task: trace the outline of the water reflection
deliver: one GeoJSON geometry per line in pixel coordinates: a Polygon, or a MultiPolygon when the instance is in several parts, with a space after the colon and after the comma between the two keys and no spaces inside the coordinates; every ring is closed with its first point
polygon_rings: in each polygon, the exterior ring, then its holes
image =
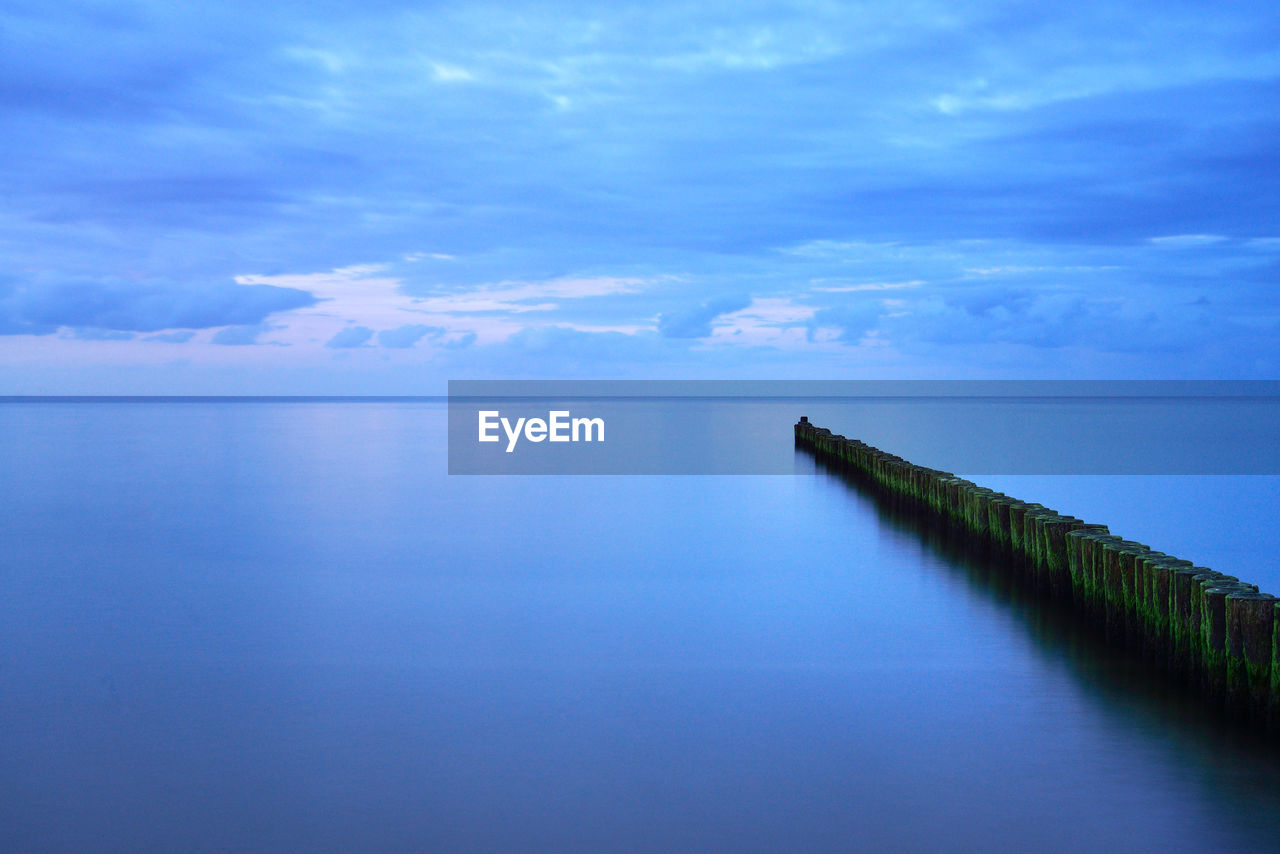
{"type": "MultiPolygon", "coordinates": [[[[206,404],[1,407],[0,511],[0,849],[23,851],[850,851],[1271,851],[1277,834],[1276,763],[1142,678],[1144,672],[1078,634],[984,562],[835,476],[735,477],[448,478],[442,404],[206,404]]],[[[814,459],[791,451],[789,412],[770,428],[790,467],[815,472],[814,459]]]]}

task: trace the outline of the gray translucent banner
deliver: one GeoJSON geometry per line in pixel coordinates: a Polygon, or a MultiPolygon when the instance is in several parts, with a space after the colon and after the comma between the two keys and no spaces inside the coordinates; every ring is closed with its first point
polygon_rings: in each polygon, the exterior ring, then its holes
{"type": "Polygon", "coordinates": [[[449,386],[449,474],[795,474],[815,471],[793,444],[793,426],[802,414],[817,426],[857,439],[921,465],[962,474],[1280,474],[1280,382],[1192,381],[450,381],[449,386]]]}

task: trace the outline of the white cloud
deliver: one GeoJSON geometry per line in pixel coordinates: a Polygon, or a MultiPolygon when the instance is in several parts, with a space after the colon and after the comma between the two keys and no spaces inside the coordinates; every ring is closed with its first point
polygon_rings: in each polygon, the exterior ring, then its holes
{"type": "Polygon", "coordinates": [[[500,342],[527,328],[554,323],[583,331],[609,331],[633,334],[653,327],[640,324],[579,325],[559,319],[530,324],[513,316],[552,312],[560,308],[560,301],[635,292],[660,279],[617,277],[564,277],[540,281],[502,281],[439,296],[415,297],[405,292],[402,279],[386,274],[387,266],[379,264],[352,265],[323,273],[236,276],[239,284],[267,284],[311,291],[321,301],[315,306],[290,312],[284,318],[288,324],[262,336],[261,343],[291,343],[321,346],[345,328],[356,325],[379,331],[421,324],[447,330],[435,343],[443,344],[473,332],[479,344],[500,342]]]}
{"type": "Polygon", "coordinates": [[[733,31],[718,31],[712,34],[711,42],[695,50],[658,58],[654,63],[659,67],[668,67],[683,71],[699,71],[709,68],[723,68],[733,70],[766,70],[825,59],[839,54],[843,48],[828,33],[816,28],[807,28],[804,32],[778,33],[775,27],[759,26],[733,31]]]}
{"type": "Polygon", "coordinates": [[[1020,265],[1012,264],[986,267],[969,267],[963,268],[964,278],[969,278],[1012,275],[1020,275],[1030,273],[1069,273],[1109,271],[1124,269],[1119,265],[1020,265]]]}
{"type": "Polygon", "coordinates": [[[441,82],[466,82],[475,80],[475,75],[467,69],[452,64],[440,62],[428,62],[434,79],[441,82]]]}
{"type": "Polygon", "coordinates": [[[641,278],[599,277],[576,278],[570,277],[536,282],[518,281],[506,281],[457,293],[433,297],[414,298],[414,307],[420,311],[451,313],[469,313],[502,311],[518,313],[555,310],[559,304],[548,300],[571,299],[637,292],[652,282],[641,278]]]}
{"type": "MultiPolygon", "coordinates": [[[[1274,55],[1244,58],[1226,49],[1214,39],[1203,39],[1197,46],[1186,45],[1177,56],[1165,53],[1163,45],[1145,54],[1134,54],[1123,57],[1100,55],[1090,61],[1058,53],[1052,44],[1039,51],[1030,45],[1023,59],[975,77],[927,100],[930,106],[942,115],[955,116],[978,111],[1003,112],[1027,110],[1058,103],[1121,92],[1139,92],[1165,89],[1210,80],[1237,79],[1267,80],[1280,71],[1280,59],[1274,55]]],[[[1167,44],[1177,45],[1180,25],[1175,15],[1164,23],[1153,23],[1153,28],[1169,27],[1167,44]]],[[[1152,45],[1160,45],[1161,38],[1152,34],[1152,45]]],[[[1197,20],[1192,26],[1203,27],[1204,20],[1197,20]]]]}
{"type": "Polygon", "coordinates": [[[816,309],[810,306],[798,305],[786,298],[755,298],[748,307],[722,316],[721,320],[743,319],[768,324],[783,324],[804,322],[813,316],[816,309]]]}
{"type": "Polygon", "coordinates": [[[1149,238],[1148,242],[1159,247],[1174,248],[1188,248],[1219,243],[1228,239],[1224,236],[1205,234],[1184,234],[1149,238]]]}
{"type": "Polygon", "coordinates": [[[413,263],[429,259],[434,260],[455,260],[456,256],[450,254],[435,252],[413,252],[402,256],[404,261],[413,263]]]}
{"type": "Polygon", "coordinates": [[[239,284],[264,284],[297,288],[309,291],[322,301],[316,306],[290,314],[293,319],[306,316],[338,318],[344,322],[349,320],[367,324],[376,324],[399,319],[398,314],[406,310],[410,299],[400,291],[401,279],[380,274],[386,269],[384,265],[370,264],[338,268],[326,273],[263,275],[242,275],[234,278],[239,284]]]}
{"type": "MultiPolygon", "coordinates": [[[[817,292],[832,293],[839,293],[904,289],[920,287],[925,284],[924,280],[911,280],[900,282],[877,282],[846,285],[832,285],[816,286],[811,289],[817,292]]],[[[822,279],[818,279],[813,282],[826,281],[822,279]]]]}
{"type": "Polygon", "coordinates": [[[791,349],[809,347],[812,343],[806,324],[816,313],[815,307],[797,304],[786,298],[755,298],[746,308],[719,316],[713,323],[709,341],[713,343],[723,343],[747,346],[771,346],[791,349]]]}
{"type": "Polygon", "coordinates": [[[331,74],[340,74],[346,71],[351,65],[351,58],[340,54],[332,50],[325,50],[308,47],[288,47],[283,50],[284,55],[303,64],[318,66],[331,74]]]}
{"type": "Polygon", "coordinates": [[[646,324],[631,324],[609,325],[585,324],[566,322],[561,321],[554,325],[571,329],[576,331],[592,333],[603,333],[612,332],[630,335],[634,335],[644,332],[657,332],[657,322],[646,324]]]}

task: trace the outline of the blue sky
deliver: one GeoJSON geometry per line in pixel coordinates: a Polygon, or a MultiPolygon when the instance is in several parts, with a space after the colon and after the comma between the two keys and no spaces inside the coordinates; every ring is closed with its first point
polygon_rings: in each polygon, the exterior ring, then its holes
{"type": "Polygon", "coordinates": [[[0,2],[0,393],[437,394],[449,378],[879,378],[1278,378],[1280,366],[1280,14],[1268,4],[641,3],[32,3],[0,2]]]}

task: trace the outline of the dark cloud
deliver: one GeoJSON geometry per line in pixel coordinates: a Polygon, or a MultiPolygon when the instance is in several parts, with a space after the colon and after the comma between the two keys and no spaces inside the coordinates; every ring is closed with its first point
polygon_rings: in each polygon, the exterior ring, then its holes
{"type": "Polygon", "coordinates": [[[257,324],[274,312],[285,311],[315,304],[317,300],[307,291],[264,285],[240,285],[234,284],[192,285],[141,283],[112,280],[71,280],[51,283],[38,280],[20,288],[14,287],[0,301],[9,322],[0,326],[11,334],[35,334],[62,326],[125,332],[153,332],[170,329],[200,329],[231,325],[257,324]]]}
{"type": "Polygon", "coordinates": [[[859,304],[829,307],[815,312],[808,325],[808,337],[812,340],[817,329],[821,327],[835,327],[841,330],[839,340],[855,344],[878,325],[881,312],[876,304],[869,302],[859,304]]]}
{"type": "Polygon", "coordinates": [[[1036,350],[1084,349],[1113,354],[1159,354],[1163,360],[1178,359],[1189,365],[1212,342],[1249,333],[1246,327],[1232,320],[1215,316],[1203,307],[1177,302],[1177,295],[1150,294],[1147,299],[1110,298],[1069,291],[1032,296],[1015,289],[981,289],[972,297],[961,296],[917,306],[902,316],[883,319],[882,328],[891,342],[909,349],[920,343],[938,344],[961,350],[1006,343],[1036,350]]]}
{"type": "Polygon", "coordinates": [[[14,313],[11,307],[5,306],[0,306],[0,335],[47,335],[56,332],[58,327],[46,324],[36,324],[28,321],[14,313]]]}
{"type": "Polygon", "coordinates": [[[469,332],[459,337],[447,339],[443,346],[448,349],[465,349],[470,347],[477,341],[477,336],[475,332],[469,332]]]}
{"type": "Polygon", "coordinates": [[[171,343],[186,343],[195,335],[195,331],[174,331],[176,332],[158,334],[145,337],[141,340],[171,343]]]}
{"type": "Polygon", "coordinates": [[[663,313],[658,319],[658,328],[661,335],[668,338],[703,338],[711,335],[711,323],[717,317],[746,308],[751,302],[751,297],[737,295],[720,297],[706,302],[694,308],[675,313],[663,313]]]}
{"type": "Polygon", "coordinates": [[[1035,300],[1035,296],[1030,290],[1023,288],[982,288],[972,289],[960,294],[949,296],[946,300],[947,305],[962,309],[971,316],[990,316],[998,312],[1002,312],[1016,316],[1025,315],[1035,300]]]}
{"type": "Polygon", "coordinates": [[[554,364],[556,373],[560,375],[576,373],[588,375],[615,370],[618,364],[649,364],[669,357],[671,350],[668,341],[653,333],[629,334],[614,331],[592,332],[557,326],[525,328],[493,348],[486,355],[487,362],[500,371],[514,375],[537,375],[544,365],[554,364]]]}
{"type": "MultiPolygon", "coordinates": [[[[411,348],[421,339],[426,336],[438,337],[445,331],[443,328],[418,324],[414,325],[408,325],[393,329],[379,331],[377,335],[378,341],[381,346],[389,348],[411,348]]],[[[329,346],[340,346],[330,342],[329,346]]],[[[363,343],[366,338],[357,343],[363,343]]]]}
{"type": "Polygon", "coordinates": [[[337,333],[324,345],[329,348],[343,349],[360,347],[370,340],[374,333],[372,329],[362,326],[346,327],[337,333]]]}
{"type": "Polygon", "coordinates": [[[282,327],[259,324],[251,324],[249,325],[233,326],[220,330],[212,337],[211,342],[216,345],[235,346],[246,346],[259,344],[258,337],[262,334],[282,327]]]}
{"type": "Polygon", "coordinates": [[[0,275],[0,335],[47,335],[56,332],[58,327],[51,324],[34,322],[22,313],[18,300],[22,293],[14,277],[0,275]]]}
{"type": "Polygon", "coordinates": [[[79,328],[70,330],[69,337],[81,340],[106,341],[123,341],[132,340],[136,337],[135,333],[91,328],[79,328]]]}

